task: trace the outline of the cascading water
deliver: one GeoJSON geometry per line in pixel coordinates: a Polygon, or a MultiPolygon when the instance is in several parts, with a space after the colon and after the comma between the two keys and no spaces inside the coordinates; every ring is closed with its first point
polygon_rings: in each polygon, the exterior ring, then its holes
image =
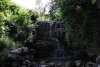
{"type": "MultiPolygon", "coordinates": [[[[60,63],[58,62],[63,62],[65,60],[64,49],[64,40],[63,42],[64,38],[63,39],[64,33],[63,35],[64,31],[63,29],[64,29],[62,21],[56,20],[52,20],[54,21],[49,21],[48,23],[44,23],[40,22],[36,24],[38,24],[37,32],[37,36],[38,40],[36,44],[37,45],[40,47],[38,52],[36,53],[39,58],[40,60],[41,59],[41,55],[42,56],[42,60],[49,60],[49,58],[52,60],[50,61],[55,63],[55,65],[51,67],[59,67],[56,65],[60,63]],[[54,52],[49,54],[50,50],[52,52],[54,52]],[[53,56],[50,56],[51,54],[53,56]],[[43,58],[46,57],[48,58],[43,58]],[[49,56],[47,56],[48,54],[49,56]],[[51,47],[52,46],[54,47],[51,47]]],[[[17,55],[18,59],[20,54],[22,59],[22,56],[24,59],[24,57],[26,58],[20,63],[23,63],[24,67],[28,67],[24,65],[27,64],[30,65],[31,65],[33,60],[31,60],[33,57],[33,51],[34,53],[33,49],[21,48],[16,50],[19,50],[17,52],[19,53],[16,53],[16,51],[15,49],[12,54],[12,51],[10,55],[7,56],[14,58],[12,57],[16,57],[17,55]],[[22,54],[25,54],[25,56],[24,55],[22,54]],[[27,57],[28,55],[28,59],[27,57]],[[23,51],[24,49],[24,52],[23,51]]],[[[35,64],[34,67],[45,67],[48,65],[43,63],[41,65],[41,63],[39,64],[35,64]]],[[[63,64],[61,65],[64,67],[63,64]]],[[[19,62],[16,63],[18,63],[17,66],[19,63],[19,62]]],[[[40,61],[39,59],[39,63],[40,61]]]]}
{"type": "Polygon", "coordinates": [[[64,49],[62,45],[61,47],[59,40],[57,39],[55,39],[56,43],[57,41],[56,46],[53,58],[54,61],[63,61],[65,59],[64,54],[64,49]]]}
{"type": "Polygon", "coordinates": [[[52,37],[52,28],[53,22],[51,21],[49,22],[50,26],[50,36],[48,37],[52,37]]]}
{"type": "Polygon", "coordinates": [[[60,40],[58,38],[60,38],[61,39],[64,36],[65,36],[60,34],[60,33],[63,33],[63,31],[61,31],[61,28],[62,26],[60,26],[60,22],[58,21],[49,22],[50,25],[50,38],[54,38],[54,41],[55,41],[55,45],[56,46],[54,52],[53,56],[51,57],[51,60],[53,60],[53,61],[63,61],[65,59],[65,56],[64,56],[64,48],[63,45],[61,45],[60,40]],[[59,33],[59,32],[61,32],[59,33]]]}

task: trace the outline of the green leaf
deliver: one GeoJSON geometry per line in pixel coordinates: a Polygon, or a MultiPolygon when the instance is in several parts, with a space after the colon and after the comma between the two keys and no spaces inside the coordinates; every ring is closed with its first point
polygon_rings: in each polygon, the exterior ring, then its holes
{"type": "Polygon", "coordinates": [[[98,0],[92,0],[92,4],[93,4],[98,0]]]}

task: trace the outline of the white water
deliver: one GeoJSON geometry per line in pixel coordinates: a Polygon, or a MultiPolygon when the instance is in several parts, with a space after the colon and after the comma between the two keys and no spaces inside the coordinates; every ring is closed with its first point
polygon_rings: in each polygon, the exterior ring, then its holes
{"type": "Polygon", "coordinates": [[[64,52],[64,47],[62,46],[61,45],[59,41],[60,40],[56,38],[59,38],[57,37],[59,34],[60,31],[62,33],[58,28],[57,24],[58,26],[57,22],[58,24],[58,22],[53,21],[55,22],[51,21],[49,22],[50,24],[50,38],[54,38],[55,44],[56,45],[53,56],[51,58],[52,60],[57,61],[61,61],[65,59],[64,52]],[[58,33],[58,31],[59,31],[59,32],[58,33]]]}

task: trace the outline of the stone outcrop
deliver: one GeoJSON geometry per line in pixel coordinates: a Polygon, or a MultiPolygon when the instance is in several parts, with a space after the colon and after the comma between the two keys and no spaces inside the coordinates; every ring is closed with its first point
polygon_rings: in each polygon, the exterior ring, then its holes
{"type": "MultiPolygon", "coordinates": [[[[9,51],[8,57],[7,61],[8,59],[8,65],[10,65],[12,67],[24,66],[25,65],[31,65],[32,61],[34,60],[33,55],[35,51],[34,49],[29,49],[26,47],[21,47],[23,48],[18,48],[14,50],[13,49],[10,53],[9,51]]],[[[30,66],[26,66],[28,67],[30,66]]]]}
{"type": "Polygon", "coordinates": [[[48,23],[40,22],[36,23],[38,24],[37,31],[37,37],[49,37],[50,33],[49,29],[50,31],[50,24],[48,23]]]}
{"type": "MultiPolygon", "coordinates": [[[[37,29],[37,41],[38,39],[37,45],[41,47],[39,48],[42,49],[42,48],[47,50],[48,52],[46,53],[51,53],[52,52],[54,54],[56,54],[52,56],[56,56],[59,55],[59,50],[62,56],[63,52],[64,54],[64,49],[59,47],[61,47],[61,45],[64,46],[64,45],[60,43],[63,41],[64,43],[64,24],[62,20],[58,19],[57,19],[55,20],[54,20],[46,22],[37,22],[38,26],[37,29]],[[50,50],[54,50],[55,51],[50,51],[50,50]]],[[[44,50],[40,50],[44,52],[46,51],[44,50]]],[[[50,54],[49,57],[51,56],[50,54]]]]}
{"type": "MultiPolygon", "coordinates": [[[[35,59],[35,61],[43,59],[45,59],[49,58],[49,60],[56,61],[61,60],[59,61],[63,61],[65,59],[64,54],[64,43],[61,42],[64,40],[64,26],[63,21],[58,19],[59,20],[55,20],[47,22],[37,22],[38,26],[36,30],[37,30],[36,39],[36,43],[35,43],[33,48],[29,48],[25,47],[19,48],[16,49],[11,51],[8,55],[8,61],[10,61],[11,65],[11,67],[26,67],[24,66],[28,67],[32,66],[32,65],[36,67],[37,65],[34,61],[35,59]],[[34,50],[36,51],[34,54],[34,50]],[[18,66],[19,65],[21,66],[18,66]]],[[[46,66],[50,67],[55,66],[50,64],[49,66],[45,64],[41,64],[41,66],[39,67],[44,67],[42,66],[46,67],[46,66]]],[[[58,66],[60,66],[59,63],[58,66]]],[[[26,44],[29,45],[31,44],[26,44]]]]}

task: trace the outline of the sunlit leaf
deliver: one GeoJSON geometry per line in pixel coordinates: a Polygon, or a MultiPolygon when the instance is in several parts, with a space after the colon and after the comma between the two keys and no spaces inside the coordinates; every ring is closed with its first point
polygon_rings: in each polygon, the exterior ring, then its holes
{"type": "Polygon", "coordinates": [[[98,0],[92,0],[92,4],[93,4],[98,0]]]}

